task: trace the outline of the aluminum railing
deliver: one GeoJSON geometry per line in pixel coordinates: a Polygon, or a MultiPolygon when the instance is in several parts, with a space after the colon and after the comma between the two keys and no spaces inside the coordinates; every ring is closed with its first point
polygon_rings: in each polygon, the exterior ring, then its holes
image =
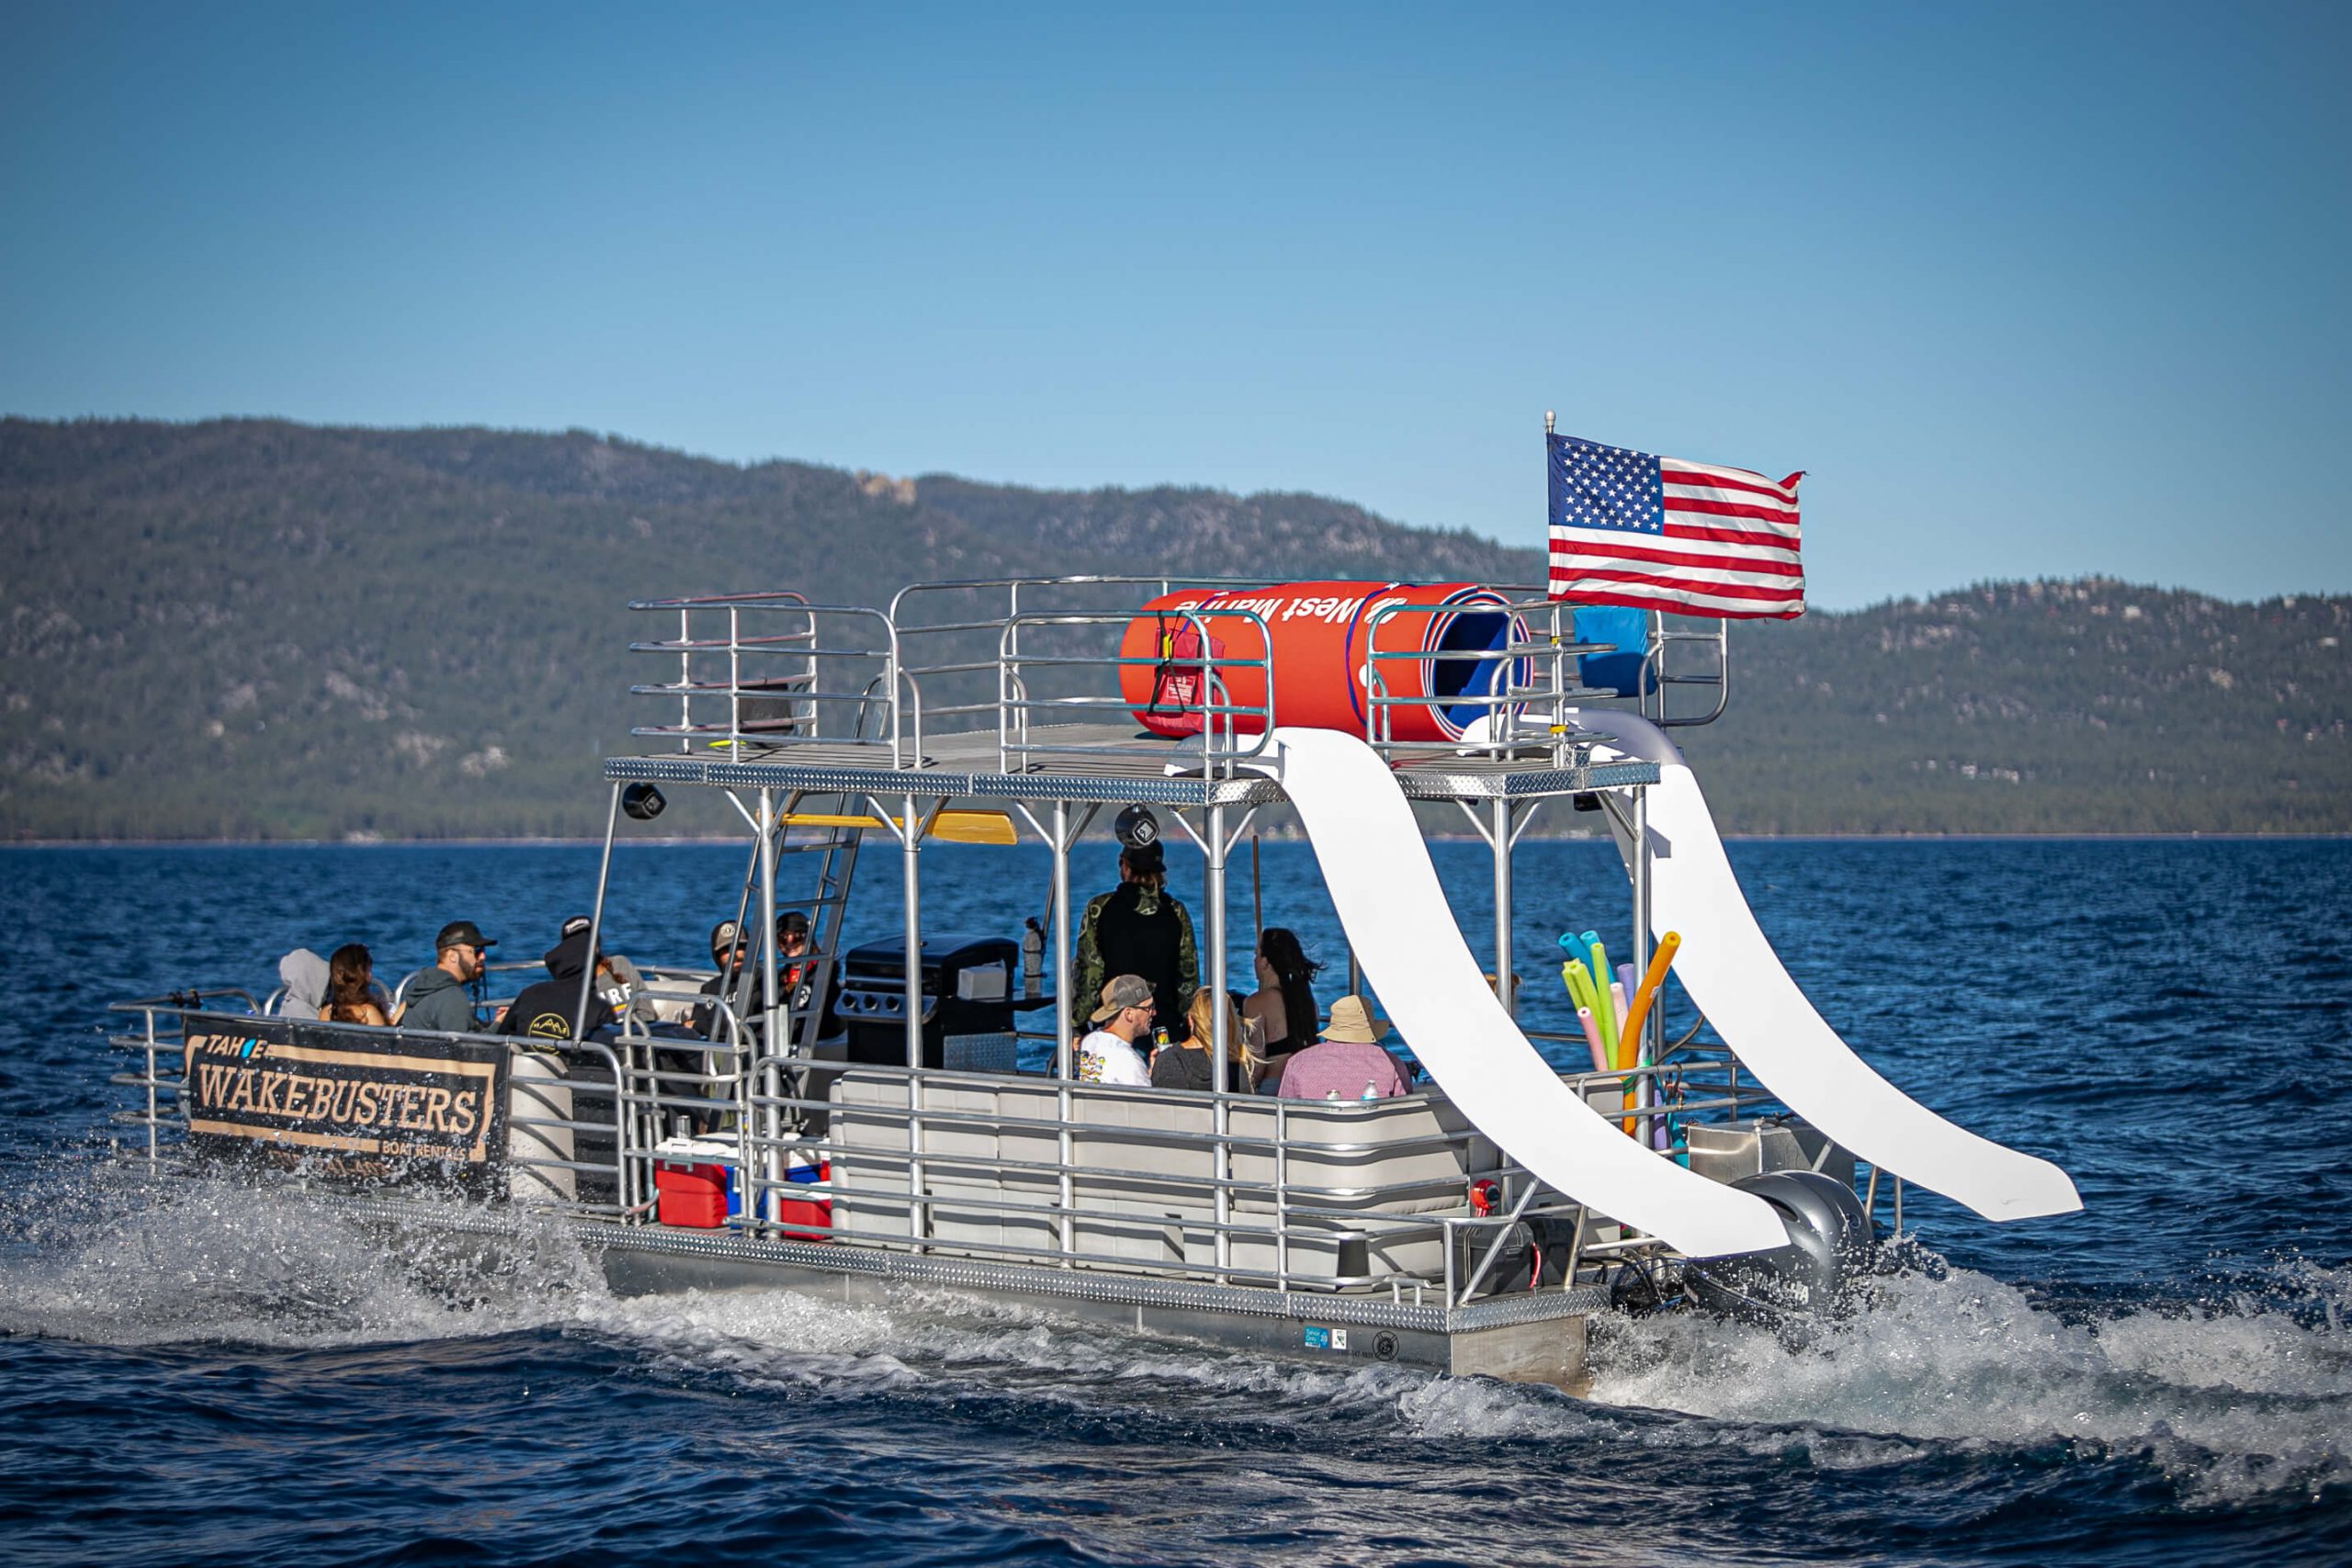
{"type": "MultiPolygon", "coordinates": [[[[1454,1307],[1475,1298],[1514,1225],[1533,1219],[1574,1225],[1575,1252],[1561,1285],[1576,1285],[1575,1263],[1663,1250],[1635,1232],[1610,1240],[1588,1235],[1594,1217],[1501,1154],[1477,1161],[1476,1130],[1378,1134],[1380,1113],[1417,1108],[1396,1100],[1367,1103],[1365,1139],[1334,1139],[1331,1123],[1358,1106],[1230,1094],[1116,1089],[1035,1077],[860,1064],[758,1051],[725,997],[692,991],[681,977],[639,990],[671,1009],[708,1005],[721,1021],[716,1040],[648,1032],[632,1009],[616,1037],[558,1043],[325,1024],[343,1043],[397,1052],[403,1039],[492,1043],[533,1063],[560,1062],[560,1077],[509,1067],[505,1159],[508,1202],[629,1224],[653,1220],[662,1141],[680,1116],[736,1134],[733,1152],[718,1158],[738,1172],[742,1211],[728,1225],[749,1237],[816,1240],[811,1227],[775,1215],[776,1198],[844,1202],[848,1221],[824,1229],[826,1242],[890,1251],[934,1251],[1011,1264],[1170,1276],[1303,1293],[1387,1289],[1454,1307]],[[1423,1172],[1357,1185],[1300,1179],[1297,1162],[1410,1156],[1455,1149],[1465,1204],[1431,1211],[1383,1210],[1384,1201],[1425,1198],[1455,1177],[1423,1172]],[[1136,1190],[1187,1193],[1167,1224],[1214,1242],[1214,1255],[1149,1263],[1084,1240],[1152,1224],[1126,1206],[1136,1190]],[[1200,1125],[1139,1125],[1043,1113],[1064,1095],[1133,1099],[1213,1114],[1200,1125]],[[1071,1157],[1069,1136],[1203,1154],[1198,1168],[1154,1169],[1071,1157]],[[1442,1260],[1435,1271],[1340,1271],[1346,1243],[1388,1248],[1433,1239],[1442,1260]],[[1011,1242],[934,1233],[939,1210],[1041,1224],[1052,1240],[1011,1242]],[[957,1107],[935,1092],[1047,1089],[1031,1115],[957,1107]],[[1022,1157],[954,1147],[958,1134],[1030,1134],[1022,1157]],[[907,1168],[903,1186],[839,1184],[860,1162],[907,1168]],[[898,1089],[895,1102],[840,1098],[838,1080],[848,1073],[898,1089]],[[785,1163],[794,1155],[835,1163],[835,1183],[789,1180],[785,1163]],[[855,1222],[858,1203],[904,1206],[906,1229],[870,1228],[855,1222]],[[1467,1212],[1468,1187],[1489,1179],[1501,1189],[1502,1207],[1485,1215],[1467,1212]],[[1272,1120],[1270,1133],[1234,1126],[1230,1112],[1246,1106],[1272,1120]],[[811,1130],[819,1118],[861,1120],[860,1136],[811,1130]],[[1299,1247],[1311,1242],[1328,1249],[1329,1268],[1299,1268],[1299,1247]],[[1237,1242],[1271,1249],[1272,1268],[1237,1261],[1237,1242]],[[1272,1171],[1272,1179],[1234,1174],[1237,1155],[1272,1171]],[[871,1141],[875,1126],[899,1131],[903,1149],[871,1141]],[[970,1179],[965,1190],[934,1189],[940,1177],[970,1179]],[[1025,1181],[1029,1199],[1006,1195],[1025,1181]]],[[[185,1169],[182,1053],[191,1021],[232,1032],[261,1014],[249,992],[217,988],[114,1005],[141,1025],[108,1041],[140,1058],[140,1070],[113,1077],[141,1100],[115,1119],[141,1129],[150,1167],[185,1169]],[[243,1002],[243,1014],[209,1006],[224,998],[243,1002]]],[[[1777,1104],[1720,1046],[1684,1046],[1656,1066],[1562,1076],[1580,1098],[1676,1079],[1677,1096],[1623,1111],[1647,1135],[1650,1117],[1669,1116],[1699,1123],[1777,1104]]],[[[1582,1037],[1534,1035],[1575,1049],[1582,1037]]]]}
{"type": "Polygon", "coordinates": [[[1566,768],[1581,760],[1590,746],[1568,716],[1570,707],[1606,699],[1611,694],[1579,683],[1575,660],[1581,655],[1609,651],[1609,645],[1577,641],[1571,605],[1542,596],[1539,590],[1504,589],[1502,603],[1466,604],[1415,597],[1382,603],[1365,620],[1365,740],[1392,760],[1423,754],[1523,759],[1532,750],[1549,751],[1553,766],[1566,768]],[[1475,708],[1477,716],[1453,737],[1409,741],[1397,737],[1397,717],[1404,709],[1475,708]],[[1487,649],[1449,649],[1437,645],[1446,626],[1461,615],[1507,616],[1505,643],[1487,649]],[[1462,682],[1464,691],[1439,696],[1440,676],[1466,665],[1480,672],[1499,665],[1492,675],[1462,682]],[[1414,646],[1404,646],[1396,628],[1408,625],[1427,626],[1414,646]]]}
{"type": "MultiPolygon", "coordinates": [[[[1265,754],[1275,723],[1272,643],[1264,617],[1253,610],[1206,605],[1156,611],[1155,650],[1149,654],[1021,655],[1018,643],[1023,628],[1116,626],[1121,638],[1139,616],[1133,611],[1101,614],[1021,614],[1007,621],[999,636],[999,766],[1006,774],[1023,771],[1041,753],[1062,755],[1120,754],[1130,748],[1075,741],[1067,736],[1037,739],[1031,715],[1046,714],[1066,720],[1148,713],[1180,730],[1197,725],[1199,766],[1209,776],[1228,776],[1238,761],[1265,754]],[[1110,695],[1033,696],[1030,678],[1037,671],[1055,669],[1146,670],[1150,689],[1141,705],[1124,692],[1110,695]],[[1236,623],[1255,628],[1261,655],[1249,658],[1221,648],[1214,628],[1236,623]],[[1240,671],[1255,671],[1263,700],[1251,704],[1233,699],[1230,673],[1240,671]],[[1168,631],[1170,625],[1190,629],[1193,653],[1178,652],[1183,635],[1168,631]]],[[[1179,739],[1170,759],[1179,767],[1193,742],[1179,739]]]]}
{"type": "Polygon", "coordinates": [[[1649,615],[1650,647],[1645,658],[1637,688],[1639,711],[1664,728],[1703,726],[1717,720],[1727,709],[1731,682],[1727,620],[1716,620],[1709,630],[1690,631],[1668,624],[1662,614],[1649,615]],[[1677,687],[1712,688],[1715,696],[1711,707],[1702,713],[1676,715],[1669,710],[1669,691],[1677,687]],[[1690,648],[1712,652],[1713,663],[1697,672],[1670,670],[1669,649],[1690,648]]]}
{"type": "Polygon", "coordinates": [[[681,750],[691,752],[697,743],[726,749],[733,758],[790,746],[856,744],[887,750],[893,769],[920,765],[924,725],[921,693],[905,670],[899,637],[888,613],[873,607],[813,604],[796,592],[769,592],[631,602],[631,611],[678,615],[677,637],[631,642],[630,651],[677,656],[680,673],[675,681],[634,684],[631,694],[678,699],[677,723],[632,727],[633,736],[677,739],[681,750]],[[870,639],[833,640],[832,628],[845,625],[871,627],[870,639]],[[779,620],[786,630],[746,632],[746,616],[758,627],[779,620]]]}
{"type": "MultiPolygon", "coordinates": [[[[1204,768],[1218,769],[1263,749],[1241,747],[1240,736],[1261,736],[1272,724],[1272,645],[1257,612],[1217,604],[1161,612],[1163,634],[1148,660],[1122,653],[1117,641],[1148,600],[1183,589],[1224,590],[1264,586],[1262,580],[1082,575],[910,584],[883,608],[815,604],[795,592],[726,594],[633,602],[631,610],[679,616],[676,637],[632,642],[632,649],[677,659],[674,680],[632,685],[632,693],[677,702],[675,722],[633,728],[634,735],[723,749],[731,756],[773,755],[797,745],[858,746],[899,770],[923,766],[925,735],[998,730],[1000,766],[1010,773],[1046,751],[1113,753],[1132,748],[1064,744],[1036,732],[1047,725],[1117,717],[1151,706],[1119,690],[1121,673],[1148,663],[1159,709],[1197,730],[1204,768]],[[1256,621],[1262,658],[1222,649],[1209,626],[1220,619],[1247,646],[1238,620],[1256,621]],[[1233,701],[1241,672],[1268,680],[1263,701],[1233,701]],[[1180,655],[1172,645],[1186,634],[1200,646],[1180,655]]],[[[1497,604],[1453,604],[1428,596],[1382,600],[1364,622],[1365,739],[1393,759],[1447,753],[1500,761],[1549,753],[1553,767],[1573,766],[1583,751],[1568,709],[1616,695],[1579,683],[1577,659],[1612,649],[1576,639],[1573,605],[1550,599],[1540,587],[1504,585],[1497,604]],[[1400,626],[1442,627],[1464,615],[1506,615],[1510,633],[1499,647],[1444,649],[1434,636],[1399,637],[1400,626]],[[1474,717],[1440,739],[1399,739],[1397,720],[1407,708],[1466,710],[1474,717]]],[[[1724,631],[1686,632],[1653,615],[1640,705],[1672,725],[1711,722],[1728,701],[1728,660],[1724,631]],[[1713,687],[1712,712],[1666,715],[1669,688],[1713,687]],[[1715,656],[1712,671],[1669,668],[1672,649],[1704,644],[1715,656]]]]}
{"type": "MultiPolygon", "coordinates": [[[[1004,656],[1006,633],[1017,621],[1031,627],[1047,624],[1034,617],[1059,615],[1116,615],[1123,621],[1135,614],[1133,599],[1163,596],[1182,589],[1220,590],[1261,585],[1262,580],[1239,578],[1085,574],[1049,578],[1022,578],[914,583],[894,594],[887,612],[906,652],[909,676],[919,686],[924,682],[928,717],[940,734],[960,728],[1000,728],[999,697],[980,677],[996,675],[1004,656]],[[929,610],[950,618],[924,618],[929,610]]],[[[1009,637],[1013,659],[1057,650],[1024,647],[1017,630],[1009,637]]]]}

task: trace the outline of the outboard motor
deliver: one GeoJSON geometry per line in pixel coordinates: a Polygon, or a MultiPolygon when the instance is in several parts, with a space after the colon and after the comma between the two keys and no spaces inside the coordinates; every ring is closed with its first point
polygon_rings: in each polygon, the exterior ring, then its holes
{"type": "Polygon", "coordinates": [[[1781,1170],[1746,1178],[1730,1185],[1767,1201],[1783,1219],[1791,1239],[1787,1246],[1767,1251],[1686,1262],[1681,1278],[1685,1292],[1700,1308],[1768,1325],[1792,1317],[1841,1316],[1849,1304],[1848,1283],[1869,1269],[1875,1226],[1849,1185],[1809,1170],[1781,1170]]]}

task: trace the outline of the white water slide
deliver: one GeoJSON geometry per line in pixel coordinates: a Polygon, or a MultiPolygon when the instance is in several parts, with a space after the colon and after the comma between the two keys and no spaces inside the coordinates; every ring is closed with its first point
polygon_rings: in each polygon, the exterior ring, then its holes
{"type": "MultiPolygon", "coordinates": [[[[1623,755],[1658,763],[1662,782],[1649,788],[1645,823],[1650,858],[1653,935],[1678,930],[1683,938],[1673,972],[1698,1008],[1747,1069],[1810,1124],[1864,1160],[1997,1221],[2075,1212],[2083,1206],[2074,1183],[2059,1167],[1967,1132],[1907,1097],[1859,1057],[1813,1007],[1783,967],[1746,902],[1696,779],[1662,730],[1643,718],[1613,711],[1590,711],[1574,716],[1582,729],[1611,737],[1623,755]]],[[[1620,852],[1631,856],[1634,846],[1621,836],[1620,852]]]]}
{"type": "MultiPolygon", "coordinates": [[[[1693,1256],[1721,1256],[1780,1247],[1787,1234],[1770,1206],[1645,1150],[1569,1089],[1500,1005],[1454,925],[1411,809],[1385,763],[1363,742],[1342,732],[1278,728],[1275,769],[1311,840],[1350,943],[1393,1022],[1453,1102],[1518,1162],[1560,1191],[1693,1256]]],[[[1585,714],[1585,728],[1614,737],[1626,754],[1660,762],[1662,784],[1651,787],[1648,809],[1655,926],[1684,934],[1675,974],[1747,1068],[1822,1133],[1866,1160],[1998,1220],[2066,1212],[2081,1207],[2071,1180],[2054,1166],[1971,1134],[1909,1100],[1857,1057],[1796,989],[1747,909],[1696,784],[1662,731],[1629,716],[1585,714]]]]}
{"type": "Polygon", "coordinates": [[[1454,924],[1417,823],[1386,763],[1361,739],[1335,731],[1278,728],[1275,770],[1309,837],[1351,945],[1391,1020],[1453,1104],[1518,1162],[1558,1190],[1693,1256],[1723,1256],[1782,1247],[1788,1235],[1776,1213],[1761,1200],[1702,1178],[1642,1147],[1587,1105],[1542,1058],[1497,999],[1454,924]]]}

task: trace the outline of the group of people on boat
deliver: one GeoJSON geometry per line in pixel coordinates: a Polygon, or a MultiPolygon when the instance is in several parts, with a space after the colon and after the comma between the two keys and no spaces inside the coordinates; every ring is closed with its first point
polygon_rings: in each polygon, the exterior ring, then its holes
{"type": "Polygon", "coordinates": [[[1077,1075],[1082,1081],[1306,1098],[1383,1098],[1408,1092],[1411,1075],[1377,1043],[1369,1009],[1361,997],[1341,997],[1319,1036],[1312,979],[1321,966],[1308,959],[1293,930],[1276,925],[1262,929],[1255,956],[1256,989],[1241,999],[1227,998],[1227,1082],[1216,1086],[1213,1056],[1216,1002],[1200,984],[1197,943],[1188,911],[1167,888],[1164,852],[1157,839],[1137,842],[1123,835],[1119,886],[1089,901],[1080,923],[1074,963],[1075,995],[1094,1004],[1077,1050],[1077,1075]]]}
{"type": "Polygon", "coordinates": [[[616,1021],[615,998],[626,998],[639,980],[635,967],[626,956],[590,952],[591,919],[576,915],[563,922],[557,944],[542,956],[547,977],[526,987],[508,1003],[484,1005],[476,999],[496,939],[486,937],[471,919],[451,920],[435,935],[435,963],[410,978],[397,1002],[374,978],[371,950],[358,942],[344,943],[323,961],[307,948],[288,954],[278,965],[283,989],[281,1016],[314,1016],[320,1021],[453,1032],[492,1032],[550,1041],[573,1039],[576,1022],[582,1033],[593,1034],[616,1021]],[[586,1017],[574,1020],[581,1005],[582,983],[594,968],[595,979],[588,989],[586,1017]]]}
{"type": "MultiPolygon", "coordinates": [[[[1383,1047],[1364,998],[1350,995],[1335,1000],[1328,1022],[1316,1039],[1273,1057],[1264,1053],[1259,1021],[1227,998],[1226,1091],[1301,1099],[1378,1100],[1410,1092],[1410,1072],[1383,1047]]],[[[1084,1082],[1200,1091],[1215,1089],[1215,1005],[1209,990],[1195,990],[1180,1036],[1159,1025],[1154,987],[1140,975],[1117,975],[1102,987],[1076,1055],[1076,1076],[1084,1082]]],[[[1295,940],[1283,928],[1269,928],[1268,933],[1295,940]]],[[[1272,972],[1261,952],[1261,978],[1272,972]]],[[[1313,1019],[1311,998],[1302,1016],[1313,1019]]]]}
{"type": "MultiPolygon", "coordinates": [[[[1320,969],[1286,926],[1264,927],[1254,957],[1256,988],[1245,997],[1226,996],[1227,1077],[1215,1084],[1216,995],[1199,985],[1198,951],[1189,913],[1166,886],[1165,855],[1157,840],[1123,845],[1118,887],[1090,901],[1080,924],[1075,958],[1076,994],[1093,1002],[1076,1044],[1075,1073],[1081,1081],[1176,1089],[1356,1100],[1408,1093],[1412,1072],[1381,1045],[1370,1009],[1361,996],[1340,997],[1321,1028],[1312,981],[1320,969]]],[[[397,1003],[374,979],[370,950],[356,942],[342,945],[324,962],[305,948],[281,962],[286,1013],[336,1023],[504,1034],[553,1043],[609,1030],[637,991],[639,976],[628,957],[590,951],[591,919],[574,915],[542,960],[548,974],[503,1006],[478,999],[495,942],[469,919],[450,921],[435,935],[434,964],[410,977],[397,1003]]],[[[713,973],[684,1021],[652,1032],[707,1040],[724,1035],[729,1006],[750,1025],[764,1009],[744,988],[757,989],[756,931],[727,919],[709,933],[713,973]]],[[[797,1012],[812,1002],[820,958],[811,953],[809,919],[797,908],[778,915],[775,936],[781,998],[797,1012]]]]}

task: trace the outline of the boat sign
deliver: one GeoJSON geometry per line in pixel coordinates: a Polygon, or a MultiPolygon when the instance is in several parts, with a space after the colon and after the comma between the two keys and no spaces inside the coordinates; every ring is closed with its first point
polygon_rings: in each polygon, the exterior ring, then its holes
{"type": "Polygon", "coordinates": [[[185,1100],[192,1146],[215,1155],[262,1154],[325,1173],[390,1179],[429,1173],[446,1178],[479,1174],[503,1150],[505,1048],[499,1044],[432,1036],[348,1031],[301,1021],[187,1014],[185,1100]]]}

